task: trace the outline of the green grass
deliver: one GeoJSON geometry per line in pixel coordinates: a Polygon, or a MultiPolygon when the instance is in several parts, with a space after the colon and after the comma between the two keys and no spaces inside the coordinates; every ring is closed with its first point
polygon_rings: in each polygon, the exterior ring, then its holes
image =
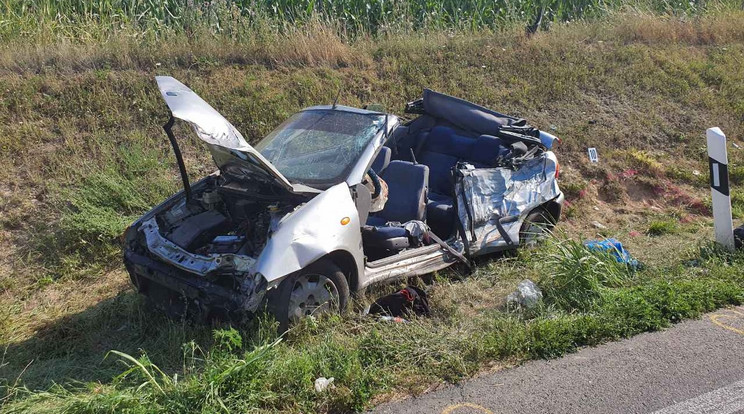
{"type": "MultiPolygon", "coordinates": [[[[49,12],[7,13],[12,1],[0,5],[0,37],[7,41],[0,50],[0,230],[0,240],[7,249],[0,262],[0,346],[7,350],[0,359],[1,410],[96,412],[116,409],[143,412],[184,410],[219,411],[223,404],[234,411],[345,411],[366,407],[388,393],[420,393],[433,383],[466,379],[490,364],[507,365],[532,358],[555,357],[578,348],[655,329],[742,300],[742,258],[707,250],[690,252],[690,240],[712,232],[711,224],[693,202],[709,206],[704,130],[716,123],[733,141],[744,134],[744,69],[741,64],[744,14],[707,3],[706,10],[665,14],[612,12],[598,19],[561,23],[558,17],[548,30],[527,38],[522,17],[509,24],[487,22],[483,28],[459,27],[477,19],[412,26],[405,14],[375,35],[318,18],[294,25],[238,18],[217,24],[218,13],[192,27],[189,18],[156,20],[156,10],[137,21],[128,9],[115,15],[96,11],[57,14],[66,3],[43,3],[49,12]],[[203,96],[254,143],[293,112],[307,106],[332,102],[340,90],[340,103],[357,107],[374,101],[397,113],[426,86],[522,117],[564,139],[557,151],[571,201],[570,214],[561,224],[573,240],[511,259],[483,263],[476,274],[465,279],[451,271],[438,275],[432,291],[433,317],[414,321],[403,329],[350,314],[303,324],[277,343],[269,321],[216,330],[165,320],[132,291],[121,265],[118,236],[128,223],[179,188],[177,169],[161,127],[168,115],[152,77],[172,74],[203,96]],[[596,235],[593,219],[603,223],[650,266],[632,275],[604,256],[587,253],[577,242],[596,235]],[[505,313],[502,300],[525,276],[539,282],[546,293],[544,306],[530,313],[505,313]],[[319,376],[335,376],[335,390],[315,394],[311,382],[319,376]],[[600,150],[600,165],[586,163],[587,146],[600,150]],[[668,216],[692,219],[671,233],[668,216]],[[134,357],[140,365],[122,355],[108,354],[113,349],[134,357]],[[663,229],[658,236],[646,237],[652,227],[663,229]]],[[[183,128],[177,132],[191,177],[203,176],[214,168],[202,144],[183,128]]],[[[730,149],[733,186],[741,179],[742,152],[730,149]]],[[[742,217],[742,198],[734,187],[734,215],[742,217]]],[[[94,3],[95,7],[121,7],[117,1],[94,3]]]]}
{"type": "Polygon", "coordinates": [[[674,233],[678,231],[679,226],[678,221],[673,218],[667,218],[665,219],[658,219],[651,221],[646,232],[649,236],[657,236],[674,233]]]}
{"type": "Polygon", "coordinates": [[[168,31],[192,33],[201,31],[239,37],[253,30],[276,26],[281,28],[314,20],[333,22],[341,31],[355,33],[370,33],[444,29],[448,28],[467,29],[499,28],[514,22],[524,22],[535,19],[540,9],[544,7],[545,23],[600,17],[617,10],[632,8],[678,15],[695,15],[722,8],[736,8],[738,3],[724,0],[710,1],[673,2],[665,0],[604,1],[594,0],[543,1],[531,0],[505,1],[464,0],[408,0],[397,2],[378,0],[284,0],[278,1],[252,0],[201,2],[178,0],[151,2],[136,0],[6,0],[0,7],[0,38],[7,39],[31,35],[44,39],[56,37],[95,38],[119,31],[123,27],[133,28],[143,36],[159,36],[168,31]]]}
{"type": "Polygon", "coordinates": [[[740,189],[736,187],[732,187],[731,195],[732,215],[734,219],[744,219],[744,193],[740,189]]]}
{"type": "MultiPolygon", "coordinates": [[[[744,256],[711,251],[706,245],[697,255],[698,267],[685,267],[679,263],[670,268],[647,268],[631,278],[625,269],[571,241],[552,242],[537,254],[524,254],[497,265],[510,270],[509,280],[526,275],[542,275],[540,284],[545,291],[545,306],[526,313],[508,313],[494,307],[466,320],[457,310],[439,306],[452,281],[434,285],[434,317],[416,319],[404,326],[353,316],[306,320],[283,337],[277,338],[270,320],[257,320],[252,327],[215,329],[211,340],[204,343],[186,342],[178,362],[162,369],[154,357],[140,350],[132,354],[111,352],[104,363],[120,360],[118,373],[105,383],[56,385],[43,392],[32,392],[22,387],[6,387],[8,410],[84,412],[119,412],[230,411],[341,412],[364,409],[375,396],[392,389],[419,389],[439,380],[456,382],[478,372],[484,363],[495,360],[515,362],[533,358],[555,358],[585,346],[665,328],[671,324],[726,305],[739,304],[744,300],[744,256]],[[314,379],[320,376],[335,377],[335,388],[318,395],[313,389],[314,379]],[[574,278],[594,281],[590,283],[567,284],[562,281],[574,278]],[[547,255],[555,266],[547,266],[538,258],[547,255]],[[577,296],[593,297],[576,305],[577,296]]],[[[466,283],[499,283],[485,271],[466,283]]]]}
{"type": "Polygon", "coordinates": [[[594,308],[603,300],[603,289],[623,286],[633,276],[631,270],[627,265],[620,263],[609,253],[592,251],[579,241],[567,240],[555,244],[554,251],[541,260],[545,267],[545,275],[540,282],[547,296],[547,303],[565,311],[570,312],[577,310],[584,311],[594,308]]]}

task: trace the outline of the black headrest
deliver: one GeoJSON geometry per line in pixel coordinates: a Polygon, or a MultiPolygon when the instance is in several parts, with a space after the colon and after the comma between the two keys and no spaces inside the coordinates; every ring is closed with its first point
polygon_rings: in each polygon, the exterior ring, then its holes
{"type": "Polygon", "coordinates": [[[515,142],[510,144],[510,147],[512,152],[512,156],[517,157],[521,156],[527,153],[528,149],[525,143],[523,142],[515,142]]]}

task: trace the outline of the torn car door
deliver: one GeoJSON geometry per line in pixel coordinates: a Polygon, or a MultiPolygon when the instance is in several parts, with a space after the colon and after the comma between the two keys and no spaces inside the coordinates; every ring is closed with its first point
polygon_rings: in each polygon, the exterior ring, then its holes
{"type": "Polygon", "coordinates": [[[468,254],[477,255],[500,250],[518,245],[521,222],[520,218],[525,217],[532,210],[559,195],[557,183],[554,178],[555,170],[551,152],[528,161],[517,170],[505,167],[491,168],[475,168],[469,164],[460,164],[456,170],[456,181],[455,185],[458,217],[462,235],[468,254]]]}

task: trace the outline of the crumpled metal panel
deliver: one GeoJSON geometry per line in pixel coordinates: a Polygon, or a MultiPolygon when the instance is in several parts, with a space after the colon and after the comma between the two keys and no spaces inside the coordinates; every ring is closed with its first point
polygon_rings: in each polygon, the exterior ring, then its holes
{"type": "Polygon", "coordinates": [[[209,143],[240,151],[249,151],[253,148],[247,143],[239,131],[218,112],[189,88],[174,78],[167,76],[157,76],[156,81],[163,97],[174,117],[190,123],[200,138],[209,143]]]}
{"type": "Polygon", "coordinates": [[[357,275],[364,275],[364,259],[358,212],[346,183],[340,183],[328,189],[280,220],[259,257],[252,271],[261,273],[272,286],[277,284],[286,276],[303,268],[329,253],[340,251],[348,252],[354,259],[357,266],[357,275]],[[341,223],[343,218],[348,218],[346,224],[341,223]]]}
{"type": "Polygon", "coordinates": [[[201,255],[189,252],[164,237],[160,234],[158,225],[155,217],[153,217],[143,223],[139,230],[145,235],[147,245],[150,252],[158,257],[166,263],[170,264],[183,270],[201,276],[205,276],[210,273],[221,268],[241,273],[248,273],[252,268],[257,260],[249,256],[234,254],[217,254],[201,255]]]}
{"type": "Polygon", "coordinates": [[[498,217],[519,216],[519,220],[502,226],[516,245],[519,241],[519,230],[527,214],[536,207],[559,196],[559,191],[555,176],[555,157],[551,152],[529,161],[517,171],[506,168],[461,169],[463,176],[457,189],[458,216],[464,226],[469,243],[469,254],[474,255],[507,247],[507,241],[503,239],[496,225],[498,217]],[[470,224],[472,219],[472,229],[470,224]]]}

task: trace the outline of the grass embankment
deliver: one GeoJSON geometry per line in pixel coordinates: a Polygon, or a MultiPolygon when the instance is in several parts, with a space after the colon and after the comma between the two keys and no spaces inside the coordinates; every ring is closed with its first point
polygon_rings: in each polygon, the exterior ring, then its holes
{"type": "MultiPolygon", "coordinates": [[[[744,84],[744,13],[730,13],[689,17],[620,14],[592,23],[554,24],[550,31],[526,38],[522,30],[429,31],[346,38],[322,22],[259,32],[234,39],[227,34],[204,36],[185,31],[146,33],[143,38],[113,34],[84,40],[59,34],[31,46],[9,40],[0,53],[0,238],[5,253],[0,260],[0,339],[6,350],[0,362],[3,409],[97,411],[115,408],[144,411],[188,409],[219,410],[222,404],[239,412],[254,409],[342,411],[361,407],[383,393],[418,392],[441,380],[457,381],[491,364],[499,366],[537,357],[552,357],[582,346],[654,329],[742,299],[742,260],[694,248],[711,231],[703,130],[715,123],[734,139],[742,135],[744,84]],[[527,118],[533,124],[561,136],[562,184],[569,201],[562,227],[571,239],[606,235],[621,238],[649,267],[634,276],[603,262],[579,261],[587,254],[572,244],[522,254],[521,258],[484,264],[476,275],[458,282],[454,273],[439,276],[433,288],[434,317],[405,325],[385,325],[351,315],[302,325],[277,345],[267,325],[243,327],[238,334],[169,322],[147,309],[129,287],[119,258],[118,236],[130,221],[178,188],[177,171],[161,127],[167,116],[152,76],[169,73],[187,83],[254,141],[301,107],[332,101],[340,89],[342,104],[356,105],[377,101],[397,113],[426,86],[527,118]],[[503,297],[525,276],[541,281],[546,291],[546,307],[529,315],[502,313],[503,297]],[[113,348],[138,357],[143,353],[167,374],[167,379],[144,360],[152,381],[138,368],[122,378],[117,356],[103,357],[113,348]],[[336,389],[317,396],[311,389],[316,376],[335,376],[336,389]],[[587,146],[598,147],[601,164],[589,165],[584,154],[587,146]],[[589,225],[598,220],[606,229],[589,225]]],[[[183,129],[179,135],[193,177],[213,169],[200,144],[183,129]]],[[[730,150],[735,216],[744,216],[742,153],[730,150]]]]}
{"type": "MultiPolygon", "coordinates": [[[[180,350],[181,365],[163,370],[145,353],[136,357],[112,353],[107,359],[118,359],[127,366],[111,382],[56,386],[44,392],[29,392],[23,388],[10,388],[8,410],[87,412],[242,412],[272,410],[295,412],[346,412],[365,408],[374,397],[385,392],[420,392],[441,381],[456,381],[481,371],[486,363],[513,364],[527,359],[557,357],[581,347],[668,327],[671,323],[744,300],[744,257],[689,251],[683,255],[696,258],[697,262],[633,273],[609,256],[588,252],[580,243],[565,241],[510,259],[492,263],[463,283],[440,278],[433,289],[434,315],[404,324],[391,324],[353,315],[305,321],[282,338],[275,337],[275,325],[262,320],[240,331],[231,328],[214,330],[210,348],[203,348],[198,340],[187,341],[180,350]],[[505,282],[513,286],[522,276],[538,280],[545,290],[546,301],[539,309],[508,314],[498,305],[505,282]],[[322,393],[313,391],[313,381],[320,376],[335,377],[334,388],[322,393]]],[[[141,329],[157,325],[167,329],[192,330],[166,321],[134,321],[127,329],[141,329]]]]}

